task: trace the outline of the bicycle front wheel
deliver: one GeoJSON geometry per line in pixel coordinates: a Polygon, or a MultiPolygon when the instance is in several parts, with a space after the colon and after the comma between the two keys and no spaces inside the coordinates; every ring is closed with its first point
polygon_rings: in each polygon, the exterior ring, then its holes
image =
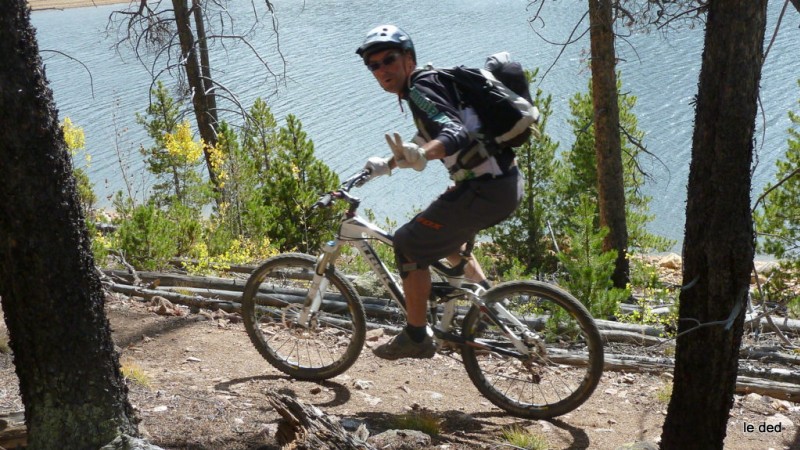
{"type": "Polygon", "coordinates": [[[462,352],[465,368],[475,386],[492,403],[514,415],[525,418],[544,419],[562,415],[578,407],[590,397],[601,377],[603,368],[603,348],[599,332],[591,316],[584,306],[566,291],[551,285],[534,281],[519,281],[501,284],[488,291],[483,298],[487,307],[495,310],[495,305],[500,306],[518,318],[524,327],[515,326],[510,320],[502,317],[498,320],[522,341],[517,346],[487,314],[476,307],[471,308],[464,320],[463,335],[467,341],[462,352]]]}
{"type": "Polygon", "coordinates": [[[303,312],[310,304],[308,292],[315,272],[316,259],[310,255],[289,253],[270,258],[255,270],[247,282],[242,300],[242,314],[245,328],[252,342],[262,356],[275,368],[297,379],[320,380],[332,378],[346,371],[358,358],[364,343],[366,332],[365,313],[361,302],[352,285],[338,271],[330,270],[324,275],[328,281],[321,308],[317,311],[303,312]]]}

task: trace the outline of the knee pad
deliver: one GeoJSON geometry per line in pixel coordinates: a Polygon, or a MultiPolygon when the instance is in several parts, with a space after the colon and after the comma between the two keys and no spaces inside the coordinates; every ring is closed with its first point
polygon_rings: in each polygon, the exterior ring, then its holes
{"type": "Polygon", "coordinates": [[[396,263],[401,279],[405,279],[411,271],[420,269],[425,268],[417,263],[409,261],[402,253],[395,248],[395,253],[396,263]]]}

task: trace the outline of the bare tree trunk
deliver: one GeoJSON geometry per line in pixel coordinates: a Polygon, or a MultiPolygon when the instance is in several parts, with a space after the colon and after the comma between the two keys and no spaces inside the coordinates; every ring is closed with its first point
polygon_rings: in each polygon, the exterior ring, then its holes
{"type": "Polygon", "coordinates": [[[82,210],[78,200],[71,162],[61,130],[51,92],[47,83],[25,0],[4,0],[0,15],[0,136],[0,156],[3,172],[0,183],[0,296],[8,330],[29,432],[29,448],[99,448],[122,435],[138,434],[104,309],[104,294],[94,264],[82,210]]]}
{"type": "Polygon", "coordinates": [[[702,65],[696,107],[696,115],[687,199],[683,276],[685,287],[680,296],[680,336],[677,343],[674,389],[662,435],[661,449],[722,449],[737,376],[737,369],[751,266],[754,253],[754,238],[750,202],[753,135],[762,62],[767,0],[712,0],[709,5],[702,65]],[[718,320],[726,323],[698,327],[718,320]]]}
{"type": "Polygon", "coordinates": [[[629,262],[627,258],[628,236],[625,209],[625,199],[618,106],[613,23],[613,7],[612,0],[589,0],[592,83],[596,156],[597,168],[600,226],[608,226],[609,232],[604,241],[604,251],[617,250],[617,258],[612,278],[615,287],[625,288],[629,281],[629,262]]]}
{"type": "Polygon", "coordinates": [[[198,45],[200,53],[200,67],[202,76],[200,81],[203,87],[204,96],[206,100],[208,108],[207,112],[210,116],[216,130],[218,122],[218,116],[216,100],[216,96],[214,92],[213,80],[210,69],[210,60],[202,7],[199,0],[193,0],[193,10],[195,21],[195,27],[197,31],[198,45]]]}
{"type": "MultiPolygon", "coordinates": [[[[196,40],[191,28],[191,17],[192,11],[187,7],[186,0],[172,0],[182,56],[182,63],[186,72],[188,84],[191,90],[191,96],[199,132],[201,137],[206,144],[213,147],[217,143],[216,120],[216,111],[212,111],[212,101],[208,99],[214,96],[213,91],[207,91],[203,78],[203,73],[196,50],[196,40]]],[[[212,165],[210,152],[204,147],[204,153],[209,174],[209,178],[216,190],[220,190],[219,181],[212,165]]],[[[205,42],[204,36],[201,42],[205,42]]],[[[195,7],[199,9],[199,5],[195,7]]]]}

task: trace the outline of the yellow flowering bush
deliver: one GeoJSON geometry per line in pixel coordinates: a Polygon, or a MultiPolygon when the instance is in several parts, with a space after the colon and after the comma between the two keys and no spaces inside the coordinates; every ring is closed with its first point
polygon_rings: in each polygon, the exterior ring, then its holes
{"type": "Polygon", "coordinates": [[[198,142],[193,140],[191,128],[189,122],[186,120],[178,124],[174,133],[165,133],[165,146],[170,155],[182,163],[186,164],[196,162],[202,157],[204,145],[202,139],[198,142]]]}
{"type": "Polygon", "coordinates": [[[78,151],[85,148],[85,135],[83,129],[74,125],[69,117],[65,117],[61,126],[66,144],[71,153],[72,157],[76,155],[78,151]]]}

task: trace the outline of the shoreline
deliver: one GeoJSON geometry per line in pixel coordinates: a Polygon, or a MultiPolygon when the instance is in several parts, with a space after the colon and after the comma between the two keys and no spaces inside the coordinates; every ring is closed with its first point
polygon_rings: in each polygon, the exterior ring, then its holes
{"type": "Polygon", "coordinates": [[[32,11],[49,10],[61,10],[70,8],[91,7],[113,4],[129,4],[131,0],[28,0],[28,4],[32,11]]]}

